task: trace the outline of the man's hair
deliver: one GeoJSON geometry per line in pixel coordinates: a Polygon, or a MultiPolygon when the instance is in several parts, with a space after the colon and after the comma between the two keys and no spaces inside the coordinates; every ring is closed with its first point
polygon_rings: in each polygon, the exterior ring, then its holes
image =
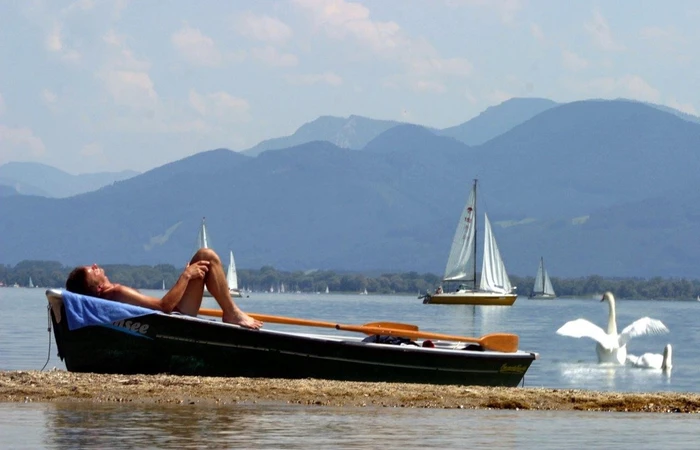
{"type": "Polygon", "coordinates": [[[79,294],[88,295],[95,295],[87,281],[87,271],[85,267],[77,267],[71,271],[66,281],[66,289],[71,292],[79,294]]]}

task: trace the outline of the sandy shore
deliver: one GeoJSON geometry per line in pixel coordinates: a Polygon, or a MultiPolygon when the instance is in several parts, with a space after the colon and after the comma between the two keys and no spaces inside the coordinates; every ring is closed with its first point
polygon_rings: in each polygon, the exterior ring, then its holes
{"type": "Polygon", "coordinates": [[[162,375],[107,375],[71,373],[59,370],[47,371],[0,371],[0,402],[55,402],[64,401],[89,402],[182,403],[241,403],[276,402],[330,406],[381,406],[385,407],[556,410],[618,411],[696,413],[700,412],[700,395],[687,393],[615,393],[565,389],[523,388],[493,388],[469,386],[443,386],[415,384],[346,382],[306,379],[302,380],[194,377],[162,375]]]}

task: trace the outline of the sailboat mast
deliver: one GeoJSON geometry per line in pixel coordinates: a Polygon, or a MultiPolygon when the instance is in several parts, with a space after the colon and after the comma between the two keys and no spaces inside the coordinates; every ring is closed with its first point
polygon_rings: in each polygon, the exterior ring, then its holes
{"type": "Polygon", "coordinates": [[[209,248],[207,234],[206,235],[205,217],[203,217],[202,220],[201,232],[202,234],[202,243],[201,243],[203,248],[209,248]]]}
{"type": "Polygon", "coordinates": [[[474,210],[473,214],[474,226],[474,243],[473,247],[474,257],[474,264],[473,285],[473,289],[476,290],[477,288],[477,263],[476,265],[477,257],[477,245],[478,241],[477,226],[477,190],[477,179],[474,179],[474,210]]]}

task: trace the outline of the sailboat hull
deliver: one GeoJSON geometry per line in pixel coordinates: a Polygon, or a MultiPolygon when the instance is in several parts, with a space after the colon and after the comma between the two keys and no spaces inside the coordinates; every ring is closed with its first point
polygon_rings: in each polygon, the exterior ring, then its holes
{"type": "MultiPolygon", "coordinates": [[[[229,290],[231,297],[236,298],[241,298],[242,294],[237,290],[229,290]]],[[[205,288],[203,293],[203,297],[209,297],[213,298],[213,295],[205,288]]]]}
{"type": "Polygon", "coordinates": [[[528,297],[530,299],[555,299],[556,297],[556,295],[546,294],[534,294],[528,297]]]}
{"type": "Polygon", "coordinates": [[[504,294],[487,292],[469,291],[461,291],[461,292],[434,294],[426,294],[423,303],[428,304],[479,305],[511,306],[517,300],[517,294],[504,294]]]}

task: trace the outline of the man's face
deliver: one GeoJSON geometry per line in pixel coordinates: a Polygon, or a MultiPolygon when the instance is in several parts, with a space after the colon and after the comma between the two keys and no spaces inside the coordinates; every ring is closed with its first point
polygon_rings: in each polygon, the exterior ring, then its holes
{"type": "Polygon", "coordinates": [[[98,292],[98,288],[104,284],[109,281],[103,269],[96,264],[90,266],[86,266],[86,279],[89,287],[94,290],[98,292]]]}

